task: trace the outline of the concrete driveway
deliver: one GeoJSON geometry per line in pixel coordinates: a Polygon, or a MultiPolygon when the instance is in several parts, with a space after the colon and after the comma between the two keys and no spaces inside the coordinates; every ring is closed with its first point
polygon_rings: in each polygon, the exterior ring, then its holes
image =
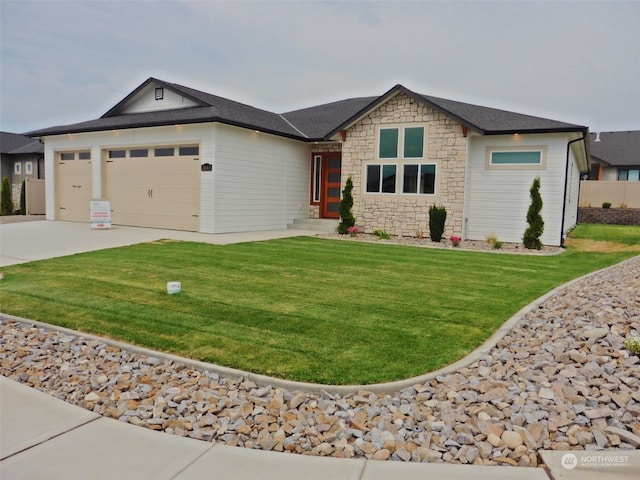
{"type": "Polygon", "coordinates": [[[293,230],[264,231],[221,234],[205,234],[201,233],[138,227],[116,226],[108,230],[91,229],[88,223],[39,220],[33,221],[17,222],[0,224],[0,267],[5,266],[84,252],[124,246],[163,239],[169,239],[200,242],[220,245],[298,236],[317,235],[317,231],[293,230]]]}

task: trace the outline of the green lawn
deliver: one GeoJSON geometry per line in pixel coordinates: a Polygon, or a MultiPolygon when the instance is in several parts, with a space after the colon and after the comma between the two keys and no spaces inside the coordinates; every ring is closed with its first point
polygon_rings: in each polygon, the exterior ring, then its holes
{"type": "Polygon", "coordinates": [[[223,246],[184,242],[165,241],[100,251],[2,268],[4,278],[0,283],[0,302],[3,312],[109,337],[213,363],[289,379],[332,384],[367,383],[396,380],[428,372],[455,361],[476,348],[518,309],[556,286],[585,273],[616,263],[638,252],[582,252],[572,248],[557,256],[529,256],[433,249],[303,237],[223,246]],[[182,294],[166,294],[167,281],[182,281],[182,294]]]}
{"type": "Polygon", "coordinates": [[[610,225],[596,224],[581,224],[571,234],[571,238],[576,239],[585,239],[599,241],[604,241],[618,243],[626,245],[640,245],[640,227],[636,226],[610,225]]]}

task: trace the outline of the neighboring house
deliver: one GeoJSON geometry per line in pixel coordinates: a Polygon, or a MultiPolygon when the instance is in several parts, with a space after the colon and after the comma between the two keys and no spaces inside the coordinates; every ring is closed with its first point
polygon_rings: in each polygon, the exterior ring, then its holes
{"type": "Polygon", "coordinates": [[[7,177],[11,186],[14,205],[18,208],[20,204],[20,196],[22,181],[26,179],[45,179],[44,160],[44,145],[40,140],[19,134],[4,132],[0,132],[0,179],[7,177]]]}
{"type": "Polygon", "coordinates": [[[530,202],[529,189],[535,177],[540,176],[545,226],[542,243],[560,246],[564,234],[576,224],[580,175],[588,171],[587,127],[417,94],[399,84],[378,97],[354,98],[280,114],[270,112],[151,77],[100,118],[86,122],[43,129],[28,134],[45,140],[45,164],[54,174],[47,177],[47,219],[87,221],[90,198],[110,200],[113,223],[219,233],[286,228],[295,218],[337,218],[341,191],[349,175],[353,180],[354,215],[358,226],[367,233],[382,228],[392,234],[410,236],[428,233],[428,208],[435,203],[447,207],[446,234],[481,240],[494,233],[501,241],[520,242],[526,226],[526,215],[530,202]]]}
{"type": "MultiPolygon", "coordinates": [[[[587,180],[581,182],[580,195],[580,206],[585,207],[598,207],[607,203],[614,207],[633,208],[640,209],[640,131],[620,131],[618,132],[608,132],[590,133],[589,138],[591,158],[590,171],[587,180]]],[[[587,218],[581,215],[581,219],[587,218]]]]}
{"type": "Polygon", "coordinates": [[[593,133],[589,135],[591,154],[591,160],[589,180],[610,181],[640,181],[640,131],[621,131],[617,132],[603,132],[593,133]]]}

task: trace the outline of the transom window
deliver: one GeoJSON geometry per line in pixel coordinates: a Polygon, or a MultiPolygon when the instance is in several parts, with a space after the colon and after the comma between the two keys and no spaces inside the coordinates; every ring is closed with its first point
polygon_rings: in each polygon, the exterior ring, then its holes
{"type": "Polygon", "coordinates": [[[540,165],[542,160],[542,156],[540,151],[491,151],[491,165],[540,165]]]}
{"type": "Polygon", "coordinates": [[[492,146],[486,147],[486,159],[485,168],[492,170],[542,170],[546,169],[547,157],[547,145],[537,145],[535,146],[492,146]]]}
{"type": "Polygon", "coordinates": [[[425,130],[424,126],[413,126],[411,127],[381,127],[378,132],[378,158],[383,159],[410,158],[424,158],[424,134],[425,130]]]}

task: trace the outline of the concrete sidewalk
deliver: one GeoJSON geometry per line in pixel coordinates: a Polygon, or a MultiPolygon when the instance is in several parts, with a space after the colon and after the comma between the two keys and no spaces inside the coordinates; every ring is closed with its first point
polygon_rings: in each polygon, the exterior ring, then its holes
{"type": "Polygon", "coordinates": [[[0,377],[0,478],[13,480],[46,478],[50,480],[90,479],[161,479],[194,480],[203,478],[280,480],[297,479],[346,479],[361,480],[446,478],[450,479],[467,478],[501,480],[547,480],[548,476],[542,468],[497,467],[394,462],[307,456],[229,447],[153,431],[100,416],[66,403],[4,377],[0,377]]]}

